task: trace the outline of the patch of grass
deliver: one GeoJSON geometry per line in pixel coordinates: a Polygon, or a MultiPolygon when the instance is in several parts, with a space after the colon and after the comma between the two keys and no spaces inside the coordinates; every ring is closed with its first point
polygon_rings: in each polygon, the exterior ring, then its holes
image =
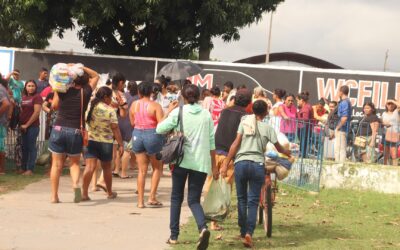
{"type": "Polygon", "coordinates": [[[0,175],[0,195],[11,191],[21,190],[22,189],[26,186],[30,184],[38,181],[42,179],[47,177],[46,174],[47,168],[43,166],[35,166],[34,174],[31,176],[24,176],[16,173],[14,164],[10,161],[7,161],[6,168],[6,174],[4,175],[0,175]]]}
{"type": "MultiPolygon", "coordinates": [[[[281,184],[280,189],[273,212],[273,227],[272,238],[266,238],[262,225],[257,225],[253,238],[257,249],[369,249],[386,248],[400,249],[400,196],[349,190],[323,190],[319,193],[306,192],[281,184]]],[[[225,229],[220,232],[212,232],[209,249],[243,249],[243,245],[237,238],[239,231],[237,220],[236,198],[234,194],[232,212],[222,225],[225,229]]],[[[198,238],[197,228],[193,219],[182,227],[179,239],[180,244],[173,249],[195,249],[195,245],[198,238]]]]}

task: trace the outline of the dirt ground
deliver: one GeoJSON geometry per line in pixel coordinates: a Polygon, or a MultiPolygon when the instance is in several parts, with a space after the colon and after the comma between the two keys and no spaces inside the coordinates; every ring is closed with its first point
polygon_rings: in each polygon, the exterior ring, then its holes
{"type": "MultiPolygon", "coordinates": [[[[171,180],[167,175],[162,177],[158,193],[160,201],[165,205],[161,208],[150,208],[140,209],[136,207],[136,178],[128,179],[113,178],[114,190],[118,192],[118,198],[114,200],[107,200],[104,191],[90,193],[91,201],[77,204],[73,203],[73,195],[69,176],[61,177],[59,197],[62,203],[56,204],[50,204],[50,180],[46,179],[28,186],[23,190],[6,194],[0,196],[0,249],[69,249],[165,249],[170,248],[165,243],[169,236],[169,204],[171,180]]],[[[182,223],[186,222],[191,213],[185,200],[181,215],[182,223]]],[[[150,179],[147,178],[145,200],[149,193],[150,179]]]]}

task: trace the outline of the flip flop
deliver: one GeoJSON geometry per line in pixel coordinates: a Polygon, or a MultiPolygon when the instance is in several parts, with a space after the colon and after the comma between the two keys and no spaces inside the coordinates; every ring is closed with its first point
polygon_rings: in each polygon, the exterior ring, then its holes
{"type": "Polygon", "coordinates": [[[125,177],[120,176],[121,179],[129,179],[134,177],[130,175],[127,176],[123,176],[125,177]]]}
{"type": "Polygon", "coordinates": [[[147,202],[147,206],[155,208],[159,208],[163,206],[163,204],[161,202],[157,201],[150,201],[152,202],[147,202]]]}
{"type": "Polygon", "coordinates": [[[107,188],[99,184],[98,184],[95,186],[101,189],[105,192],[107,192],[107,188]]]}
{"type": "Polygon", "coordinates": [[[74,203],[79,203],[82,199],[82,197],[81,188],[74,188],[74,203]]]}
{"type": "Polygon", "coordinates": [[[120,177],[120,175],[118,173],[112,172],[112,176],[115,177],[120,177]]]}
{"type": "Polygon", "coordinates": [[[177,240],[173,240],[169,238],[166,242],[166,244],[173,245],[179,244],[178,243],[178,241],[177,240]]]}
{"type": "Polygon", "coordinates": [[[89,197],[85,197],[87,198],[83,198],[82,197],[81,202],[90,201],[91,201],[91,198],[89,197]]]}
{"type": "Polygon", "coordinates": [[[117,198],[117,192],[112,192],[112,194],[108,196],[107,195],[107,199],[113,199],[117,198]]]}

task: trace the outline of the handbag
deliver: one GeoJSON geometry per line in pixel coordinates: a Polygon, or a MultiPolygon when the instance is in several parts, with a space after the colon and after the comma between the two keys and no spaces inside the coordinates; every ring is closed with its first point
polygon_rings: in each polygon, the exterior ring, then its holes
{"type": "Polygon", "coordinates": [[[83,146],[88,146],[88,132],[85,128],[83,120],[84,119],[83,110],[83,97],[84,99],[83,92],[83,88],[81,88],[81,103],[80,108],[81,106],[81,113],[80,111],[81,116],[80,121],[80,129],[82,137],[83,142],[83,146]]]}
{"type": "Polygon", "coordinates": [[[364,148],[362,149],[366,148],[367,142],[367,138],[363,136],[357,136],[356,138],[355,136],[354,145],[360,148],[364,148]]]}
{"type": "Polygon", "coordinates": [[[175,167],[179,166],[183,159],[184,155],[184,148],[183,150],[185,140],[184,136],[183,127],[183,118],[182,120],[183,112],[183,108],[181,105],[179,108],[178,122],[180,129],[175,133],[174,133],[167,137],[167,140],[162,149],[160,153],[160,157],[158,157],[162,162],[166,164],[170,164],[175,162],[175,167]]]}
{"type": "Polygon", "coordinates": [[[357,131],[355,139],[353,144],[358,147],[363,149],[366,148],[367,144],[367,138],[364,136],[360,136],[358,135],[359,133],[360,128],[362,123],[365,118],[363,118],[360,122],[357,131]]]}

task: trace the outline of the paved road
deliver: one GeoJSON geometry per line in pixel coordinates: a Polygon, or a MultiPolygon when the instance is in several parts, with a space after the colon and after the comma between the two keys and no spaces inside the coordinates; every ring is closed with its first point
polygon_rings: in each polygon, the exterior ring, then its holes
{"type": "MultiPolygon", "coordinates": [[[[118,192],[118,199],[110,201],[106,199],[104,192],[96,192],[90,194],[92,201],[76,204],[72,202],[73,196],[70,185],[70,178],[66,176],[61,178],[60,191],[61,204],[53,204],[49,203],[50,193],[50,180],[46,179],[28,186],[24,190],[0,196],[0,249],[38,249],[42,250],[69,249],[155,249],[159,250],[168,248],[165,242],[169,235],[169,203],[171,180],[168,176],[162,177],[159,190],[159,200],[164,203],[164,208],[152,208],[140,209],[136,207],[136,196],[133,192],[136,188],[136,178],[124,180],[114,178],[114,190],[118,192]]],[[[185,201],[182,213],[183,222],[191,215],[185,201]]],[[[150,180],[147,180],[146,194],[148,196],[150,180]]]]}

